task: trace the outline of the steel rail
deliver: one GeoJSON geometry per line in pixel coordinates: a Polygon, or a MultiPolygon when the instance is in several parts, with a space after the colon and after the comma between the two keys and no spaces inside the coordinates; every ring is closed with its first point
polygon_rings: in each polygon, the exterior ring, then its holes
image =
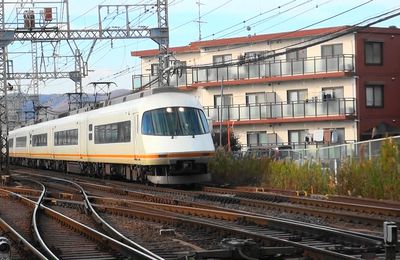
{"type": "MultiPolygon", "coordinates": [[[[162,197],[158,197],[154,195],[144,194],[146,193],[140,194],[138,191],[136,198],[146,200],[149,202],[179,206],[193,207],[197,208],[213,210],[220,211],[225,211],[239,214],[243,214],[250,215],[258,217],[265,218],[266,216],[262,214],[249,212],[241,210],[227,208],[216,206],[209,205],[201,203],[193,202],[188,202],[176,199],[170,199],[162,197]]],[[[89,199],[105,204],[110,201],[112,205],[116,205],[129,208],[129,206],[136,206],[139,201],[123,199],[106,198],[95,196],[90,196],[89,199]]],[[[308,226],[318,228],[322,228],[333,231],[347,233],[359,237],[364,237],[369,239],[379,241],[383,239],[378,236],[357,232],[348,230],[344,230],[337,228],[324,226],[316,224],[311,223],[307,223],[308,226]]],[[[267,217],[278,221],[284,221],[285,223],[304,224],[304,222],[290,219],[286,219],[272,216],[267,217]]]]}
{"type": "Polygon", "coordinates": [[[312,233],[320,235],[335,235],[341,239],[341,240],[354,243],[355,242],[362,244],[367,244],[371,246],[383,246],[383,241],[375,239],[377,237],[362,237],[342,231],[337,229],[327,228],[317,225],[311,225],[307,223],[296,222],[285,219],[272,218],[263,216],[257,216],[247,213],[228,212],[223,208],[219,210],[200,208],[194,208],[189,206],[169,205],[140,201],[132,201],[136,206],[141,205],[139,206],[160,210],[164,210],[181,214],[190,215],[194,215],[202,217],[223,219],[234,220],[238,220],[250,223],[254,223],[268,226],[272,225],[278,227],[288,227],[294,230],[298,230],[300,228],[312,234],[312,233]]]}
{"type": "MultiPolygon", "coordinates": [[[[365,223],[378,227],[383,225],[384,220],[383,219],[371,216],[363,216],[359,214],[342,212],[336,212],[325,209],[317,209],[302,207],[294,205],[290,205],[268,201],[263,201],[255,199],[223,197],[219,197],[219,195],[207,195],[202,193],[192,192],[191,197],[196,197],[200,199],[207,200],[214,196],[216,201],[228,203],[232,203],[231,200],[236,201],[236,204],[257,208],[265,208],[269,209],[272,208],[278,210],[291,213],[293,214],[297,212],[300,214],[315,216],[319,218],[344,220],[352,222],[356,219],[365,223]]],[[[117,194],[122,194],[131,197],[154,202],[168,204],[177,204],[179,200],[175,199],[171,199],[166,196],[163,197],[143,192],[128,190],[130,189],[123,189],[101,185],[88,183],[80,182],[82,186],[87,186],[99,190],[117,194]]],[[[196,202],[185,202],[181,200],[178,205],[188,206],[196,204],[196,202]]],[[[186,195],[191,196],[185,191],[183,191],[177,195],[186,195]]],[[[172,194],[176,194],[179,192],[172,189],[172,194]]],[[[203,204],[202,208],[207,208],[207,206],[203,204]]],[[[214,206],[208,206],[208,208],[212,208],[214,206]]],[[[163,188],[163,192],[167,192],[163,188]]],[[[152,191],[159,191],[150,189],[152,191]]]]}
{"type": "Polygon", "coordinates": [[[24,178],[16,178],[19,179],[23,179],[21,180],[32,182],[41,187],[41,191],[39,197],[35,203],[35,205],[32,216],[32,223],[31,225],[33,230],[33,234],[35,241],[39,244],[43,251],[47,254],[50,259],[59,259],[48,247],[41,236],[37,225],[38,221],[37,221],[40,208],[40,206],[45,197],[46,193],[46,187],[41,183],[37,181],[33,180],[28,180],[24,178]]]}
{"type": "MultiPolygon", "coordinates": [[[[205,209],[209,209],[232,212],[241,214],[245,214],[252,215],[260,217],[266,217],[263,214],[234,209],[220,207],[197,202],[187,202],[182,200],[176,199],[170,199],[166,197],[162,197],[155,195],[135,191],[131,191],[127,190],[125,195],[141,200],[157,203],[167,204],[201,208],[205,209]]],[[[101,202],[105,204],[109,202],[114,205],[126,207],[130,205],[135,206],[135,201],[126,199],[122,199],[104,198],[96,196],[88,196],[89,201],[95,200],[101,202]]],[[[376,240],[381,240],[382,238],[378,236],[347,230],[342,230],[338,228],[330,227],[323,227],[326,229],[330,229],[330,230],[348,233],[359,237],[363,237],[376,240]]],[[[13,189],[5,188],[17,193],[21,193],[25,195],[34,196],[38,192],[35,190],[24,189],[18,188],[11,188],[13,189]]],[[[284,219],[279,217],[269,216],[269,218],[295,223],[301,224],[305,222],[294,220],[284,219]]],[[[321,227],[321,225],[310,223],[307,224],[310,226],[317,227],[321,227]]],[[[45,198],[49,200],[51,198],[45,198]]]]}
{"type": "Polygon", "coordinates": [[[45,260],[49,259],[46,257],[31,244],[21,235],[7,223],[1,218],[0,219],[0,229],[4,230],[11,239],[19,245],[23,245],[22,246],[25,251],[29,251],[32,255],[38,259],[45,260]]]}
{"type": "MultiPolygon", "coordinates": [[[[70,227],[91,238],[95,241],[103,245],[106,240],[107,242],[107,246],[117,251],[125,254],[126,256],[137,257],[133,259],[155,259],[151,256],[119,241],[100,232],[78,222],[52,209],[40,204],[40,209],[48,216],[52,218],[57,220],[62,223],[66,226],[70,227]]],[[[5,192],[12,196],[19,198],[22,202],[27,204],[36,206],[36,202],[23,196],[9,191],[0,189],[3,192],[5,192]]]]}
{"type": "Polygon", "coordinates": [[[152,252],[146,248],[133,241],[118,231],[105,221],[96,211],[92,206],[88,196],[82,186],[72,181],[55,177],[45,176],[41,176],[49,179],[66,183],[76,187],[80,192],[83,195],[85,208],[87,211],[95,221],[96,223],[100,224],[104,231],[106,231],[109,235],[115,239],[132,247],[155,259],[159,260],[163,260],[163,258],[152,252]]]}
{"type": "MultiPolygon", "coordinates": [[[[224,221],[241,221],[246,222],[248,219],[237,218],[226,213],[223,213],[226,217],[217,217],[210,219],[212,216],[208,212],[201,216],[190,213],[184,213],[185,209],[182,211],[176,211],[167,213],[166,211],[154,208],[150,208],[144,205],[137,206],[135,210],[95,205],[98,208],[110,213],[119,215],[121,214],[130,215],[141,218],[147,219],[151,218],[155,221],[162,221],[166,223],[185,223],[193,225],[200,225],[204,227],[211,228],[219,230],[223,230],[229,233],[234,232],[246,236],[278,243],[283,245],[297,247],[295,248],[300,248],[312,254],[316,254],[324,259],[331,257],[335,259],[357,259],[356,257],[333,251],[317,247],[303,243],[281,238],[267,234],[262,234],[257,230],[246,229],[246,226],[240,225],[229,225],[224,221]],[[199,217],[208,217],[208,219],[199,219],[199,217]]],[[[262,221],[253,224],[258,225],[263,225],[266,223],[262,221]]]]}
{"type": "Polygon", "coordinates": [[[38,224],[38,216],[41,204],[45,196],[46,192],[46,188],[42,183],[36,182],[38,184],[42,187],[42,191],[36,203],[35,201],[35,207],[32,216],[32,226],[34,231],[34,235],[35,239],[46,253],[49,257],[49,258],[57,260],[59,259],[48,247],[44,241],[39,231],[38,224]]]}
{"type": "Polygon", "coordinates": [[[377,214],[378,211],[380,215],[388,216],[400,217],[400,208],[388,208],[380,206],[374,206],[342,202],[338,202],[329,200],[323,200],[301,197],[283,195],[267,193],[253,192],[239,191],[230,189],[222,188],[208,187],[204,187],[203,191],[212,193],[227,194],[231,194],[239,197],[236,198],[244,198],[256,200],[269,200],[273,199],[278,200],[289,203],[324,208],[344,210],[352,212],[373,214],[377,214]]]}

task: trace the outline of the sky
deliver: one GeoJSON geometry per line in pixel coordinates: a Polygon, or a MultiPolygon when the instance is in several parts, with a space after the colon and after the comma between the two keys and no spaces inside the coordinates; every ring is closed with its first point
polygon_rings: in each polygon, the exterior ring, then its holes
{"type": "MultiPolygon", "coordinates": [[[[187,45],[191,42],[199,40],[199,2],[201,19],[201,35],[203,40],[208,40],[241,36],[298,30],[304,27],[315,28],[346,25],[352,25],[371,17],[400,7],[400,2],[396,0],[278,0],[272,1],[260,0],[169,0],[169,9],[170,47],[187,45]],[[336,14],[335,18],[327,19],[336,14]]],[[[111,40],[97,41],[88,60],[89,76],[83,80],[84,91],[89,93],[93,92],[93,88],[88,83],[95,81],[114,81],[117,86],[112,88],[127,89],[131,88],[131,75],[140,73],[140,60],[130,56],[131,51],[159,48],[151,39],[127,39],[125,40],[111,40]]],[[[133,5],[156,2],[156,0],[92,0],[88,1],[69,0],[69,10],[72,29],[98,28],[99,14],[97,5],[133,5]]],[[[39,45],[39,52],[40,68],[49,70],[53,69],[52,57],[57,57],[55,66],[65,71],[74,70],[72,55],[72,49],[76,49],[75,45],[81,49],[85,60],[89,53],[92,41],[84,41],[70,42],[71,48],[65,41],[58,43],[44,43],[39,45]]],[[[31,71],[31,55],[24,52],[29,52],[31,48],[30,42],[14,42],[9,48],[9,59],[13,60],[15,72],[31,71]]],[[[65,93],[74,91],[74,83],[70,80],[61,79],[55,80],[51,79],[40,83],[40,93],[65,93]]],[[[103,7],[100,12],[103,27],[120,28],[124,26],[125,20],[124,11],[103,7]]],[[[143,26],[156,27],[156,16],[151,9],[145,12],[143,8],[129,13],[131,22],[137,29],[143,26]]],[[[11,4],[11,0],[5,0],[6,6],[6,21],[12,29],[11,23],[22,22],[14,17],[25,7],[32,6],[41,9],[41,1],[34,1],[35,5],[29,5],[30,1],[25,5],[17,5],[11,4]]],[[[380,27],[395,26],[400,27],[400,17],[392,19],[376,25],[380,27]]],[[[60,5],[61,0],[46,0],[46,2],[53,2],[61,21],[61,12],[66,8],[60,5]]],[[[31,91],[28,82],[21,82],[23,91],[27,92],[31,91]]]]}

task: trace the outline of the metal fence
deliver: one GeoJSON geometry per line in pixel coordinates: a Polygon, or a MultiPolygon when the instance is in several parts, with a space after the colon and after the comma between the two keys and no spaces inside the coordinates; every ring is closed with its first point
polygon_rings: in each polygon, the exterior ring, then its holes
{"type": "MultiPolygon", "coordinates": [[[[249,79],[276,77],[300,75],[321,74],[335,72],[354,72],[354,55],[348,54],[341,55],[324,57],[312,57],[295,60],[270,60],[241,64],[218,68],[213,67],[186,69],[179,74],[175,74],[170,77],[170,86],[189,86],[196,83],[212,82],[249,79]]],[[[134,88],[138,88],[144,86],[158,77],[155,75],[142,75],[134,75],[132,79],[134,88]]]]}
{"type": "MultiPolygon", "coordinates": [[[[291,159],[301,164],[307,162],[320,162],[324,167],[336,172],[336,171],[340,166],[341,162],[345,160],[355,160],[357,161],[361,158],[368,159],[372,159],[380,156],[382,143],[389,138],[380,138],[382,139],[377,139],[359,142],[349,143],[340,145],[323,147],[316,147],[312,148],[309,145],[307,149],[293,149],[291,155],[291,159]]],[[[394,137],[389,137],[398,145],[400,145],[400,136],[396,136],[394,137]]]]}
{"type": "Polygon", "coordinates": [[[233,120],[237,121],[246,120],[259,120],[266,119],[289,118],[302,118],[309,117],[332,116],[345,115],[343,116],[355,115],[355,104],[356,100],[353,98],[335,98],[327,100],[308,100],[293,102],[283,102],[251,104],[241,104],[226,106],[205,106],[204,109],[206,116],[210,118],[214,121],[220,121],[233,120]]]}

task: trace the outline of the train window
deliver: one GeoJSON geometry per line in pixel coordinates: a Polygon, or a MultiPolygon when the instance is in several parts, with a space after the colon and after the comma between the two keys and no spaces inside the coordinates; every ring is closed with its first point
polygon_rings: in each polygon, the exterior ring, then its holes
{"type": "Polygon", "coordinates": [[[189,136],[205,134],[209,132],[208,123],[202,110],[196,108],[182,107],[170,107],[147,111],[143,114],[142,121],[142,134],[146,135],[169,136],[189,136]]]}
{"type": "Polygon", "coordinates": [[[47,133],[44,134],[32,135],[32,146],[47,146],[47,133]]]}
{"type": "Polygon", "coordinates": [[[89,131],[92,131],[93,129],[93,125],[91,124],[89,124],[89,131]]]}
{"type": "Polygon", "coordinates": [[[91,133],[89,133],[89,140],[91,141],[93,138],[93,134],[91,133]]]}
{"type": "Polygon", "coordinates": [[[72,130],[67,130],[55,132],[54,135],[54,143],[56,146],[71,145],[77,145],[78,143],[78,129],[70,129],[72,130]]]}
{"type": "Polygon", "coordinates": [[[131,140],[131,121],[123,121],[125,122],[121,122],[103,125],[95,126],[94,129],[94,140],[95,144],[113,143],[130,142],[131,140]]]}
{"type": "Polygon", "coordinates": [[[26,147],[27,141],[27,137],[25,136],[23,137],[17,137],[16,140],[16,147],[26,147]]]}

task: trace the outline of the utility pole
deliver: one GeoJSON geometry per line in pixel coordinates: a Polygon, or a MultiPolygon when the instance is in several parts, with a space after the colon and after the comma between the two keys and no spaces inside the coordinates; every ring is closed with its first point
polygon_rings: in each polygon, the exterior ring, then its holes
{"type": "Polygon", "coordinates": [[[7,81],[8,66],[7,63],[7,46],[12,42],[13,36],[13,32],[5,32],[5,17],[4,13],[5,9],[3,0],[3,3],[0,7],[0,71],[0,173],[8,174],[9,170],[9,160],[8,153],[9,155],[8,138],[8,130],[9,124],[8,120],[7,97],[7,90],[8,86],[7,81]]]}
{"type": "Polygon", "coordinates": [[[198,20],[194,22],[198,23],[198,34],[199,38],[198,38],[200,42],[202,40],[201,31],[201,24],[206,22],[201,20],[202,16],[201,15],[201,5],[205,5],[202,3],[201,4],[201,0],[199,0],[195,3],[198,5],[198,20]]]}
{"type": "Polygon", "coordinates": [[[168,17],[168,0],[157,0],[158,28],[152,29],[151,35],[153,34],[152,40],[158,43],[159,47],[159,53],[158,60],[159,58],[158,75],[158,87],[168,87],[170,80],[170,74],[168,70],[166,70],[170,67],[169,60],[169,55],[168,51],[169,47],[169,40],[168,17]]]}
{"type": "Polygon", "coordinates": [[[222,78],[220,89],[220,97],[221,95],[220,104],[220,119],[219,117],[220,122],[219,129],[220,130],[219,137],[219,144],[221,148],[222,146],[222,129],[223,113],[223,109],[224,101],[223,103],[224,98],[223,93],[223,83],[224,79],[222,78]]]}

